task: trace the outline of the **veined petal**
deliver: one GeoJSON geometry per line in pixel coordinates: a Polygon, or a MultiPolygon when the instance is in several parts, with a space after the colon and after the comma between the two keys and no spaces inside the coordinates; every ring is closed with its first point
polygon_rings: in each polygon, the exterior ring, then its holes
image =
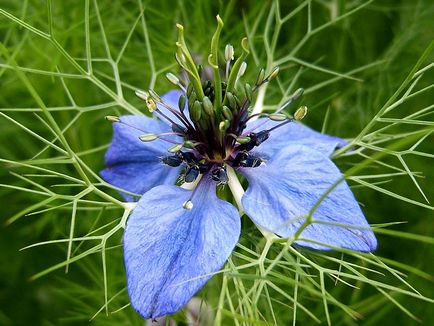
{"type": "MultiPolygon", "coordinates": [[[[158,157],[156,157],[152,160],[137,162],[131,162],[114,165],[103,170],[100,173],[104,180],[113,185],[119,188],[124,189],[130,192],[138,194],[142,194],[157,185],[170,184],[174,184],[180,171],[180,168],[171,167],[162,163],[158,157]]],[[[128,201],[133,201],[133,197],[121,192],[123,198],[128,201]]]]}
{"type": "Polygon", "coordinates": [[[156,187],[144,194],[134,210],[128,221],[124,235],[124,256],[127,274],[129,293],[133,307],[145,318],[154,318],[175,312],[182,308],[190,299],[207,281],[212,275],[220,269],[229,256],[238,240],[240,232],[240,219],[237,210],[230,204],[217,198],[215,191],[215,182],[204,180],[200,183],[192,201],[194,207],[190,210],[182,208],[183,203],[190,198],[192,191],[186,190],[179,187],[165,185],[156,187]]]}
{"type": "MultiPolygon", "coordinates": [[[[257,149],[257,151],[269,157],[274,156],[279,151],[289,145],[299,144],[309,147],[329,156],[338,148],[345,146],[348,142],[341,138],[320,133],[310,128],[299,122],[294,121],[276,129],[271,132],[269,139],[262,144],[257,149]]],[[[261,130],[268,129],[280,123],[266,118],[261,118],[247,124],[247,131],[254,129],[256,133],[261,130]]]]}
{"type": "MultiPolygon", "coordinates": [[[[109,166],[127,162],[140,162],[149,160],[150,157],[157,156],[167,152],[167,149],[171,144],[161,139],[148,142],[142,142],[138,137],[146,133],[159,134],[167,132],[171,132],[170,127],[161,121],[142,115],[125,115],[120,117],[121,123],[117,122],[113,123],[113,137],[112,142],[105,155],[105,163],[109,166]]],[[[174,141],[182,139],[176,136],[165,136],[164,139],[174,141]]]]}
{"type": "MultiPolygon", "coordinates": [[[[158,120],[142,115],[126,115],[120,117],[122,123],[113,123],[113,139],[111,144],[105,155],[105,162],[106,168],[99,173],[106,181],[118,187],[137,194],[142,194],[156,185],[165,184],[171,184],[175,183],[179,170],[163,164],[160,160],[161,156],[167,155],[167,149],[172,143],[159,139],[149,142],[142,142],[138,136],[148,133],[158,134],[170,131],[170,127],[166,124],[158,120]]],[[[175,136],[164,136],[164,139],[174,142],[179,142],[182,138],[175,136]]],[[[125,194],[121,194],[127,201],[133,198],[125,194]]]]}
{"type": "MultiPolygon", "coordinates": [[[[305,220],[309,212],[325,192],[337,181],[342,177],[341,173],[328,157],[314,149],[304,146],[292,145],[282,150],[264,164],[256,168],[243,168],[238,170],[249,180],[249,186],[242,199],[242,203],[247,214],[254,222],[282,237],[289,237],[294,235],[305,220]]],[[[346,182],[342,181],[319,205],[313,214],[314,223],[309,225],[301,234],[301,238],[315,242],[299,240],[295,243],[312,248],[324,250],[331,249],[326,245],[368,252],[376,249],[377,244],[376,239],[367,222],[358,204],[346,182]],[[331,225],[340,224],[345,226],[331,225]],[[314,242],[324,243],[323,245],[314,242]]]]}

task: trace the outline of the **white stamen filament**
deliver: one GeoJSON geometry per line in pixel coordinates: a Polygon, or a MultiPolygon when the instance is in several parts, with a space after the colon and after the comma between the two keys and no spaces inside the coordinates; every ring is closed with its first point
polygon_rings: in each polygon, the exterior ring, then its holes
{"type": "MultiPolygon", "coordinates": [[[[259,88],[255,104],[252,111],[251,115],[262,113],[265,96],[267,85],[268,84],[264,84],[261,88],[259,88]]],[[[257,119],[252,119],[252,121],[256,120],[257,119]]]]}
{"type": "MultiPolygon", "coordinates": [[[[228,180],[228,185],[233,195],[239,210],[240,218],[245,212],[241,200],[245,192],[234,170],[230,165],[226,165],[226,169],[229,181],[228,180]]],[[[258,229],[268,241],[279,238],[275,234],[264,229],[255,223],[255,225],[258,229]]]]}
{"type": "Polygon", "coordinates": [[[193,190],[193,192],[188,200],[184,202],[182,206],[183,206],[184,209],[191,210],[194,206],[192,200],[197,188],[197,186],[199,183],[202,177],[202,174],[200,174],[196,179],[195,181],[188,183],[189,182],[184,182],[180,187],[187,190],[193,190]]]}

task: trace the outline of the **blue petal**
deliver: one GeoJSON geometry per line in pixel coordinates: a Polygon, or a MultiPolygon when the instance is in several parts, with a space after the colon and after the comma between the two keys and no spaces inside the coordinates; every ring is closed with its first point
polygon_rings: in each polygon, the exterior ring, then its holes
{"type": "MultiPolygon", "coordinates": [[[[273,156],[279,151],[289,145],[300,144],[319,151],[325,155],[330,156],[338,148],[345,146],[348,142],[341,138],[320,133],[308,127],[301,123],[294,121],[276,129],[271,132],[269,139],[262,144],[257,149],[257,151],[269,157],[273,156]]],[[[268,129],[280,123],[269,119],[261,118],[247,124],[247,131],[253,130],[257,132],[261,130],[268,129]]]]}
{"type": "Polygon", "coordinates": [[[240,232],[240,219],[237,210],[230,204],[217,198],[215,191],[215,183],[210,181],[202,181],[192,200],[194,207],[190,210],[184,209],[181,205],[190,198],[192,192],[175,186],[158,186],[143,195],[133,212],[128,221],[124,235],[124,254],[128,283],[128,289],[132,305],[144,318],[154,318],[175,312],[182,308],[190,299],[225,262],[231,253],[238,240],[240,232]]]}
{"type": "MultiPolygon", "coordinates": [[[[113,139],[111,144],[105,155],[105,164],[107,168],[101,171],[100,174],[107,182],[118,187],[137,194],[142,194],[157,185],[175,183],[179,170],[163,164],[160,160],[161,156],[168,155],[167,150],[171,143],[160,139],[150,142],[143,142],[139,140],[139,136],[146,133],[153,133],[158,134],[170,131],[169,126],[162,122],[143,115],[126,115],[120,117],[122,123],[113,123],[113,139]]],[[[182,139],[176,136],[165,137],[165,139],[174,142],[178,142],[182,139]]],[[[125,194],[121,194],[127,201],[133,198],[125,194]]]]}
{"type": "MultiPolygon", "coordinates": [[[[282,237],[289,237],[294,235],[304,221],[309,212],[325,192],[342,176],[338,169],[328,157],[314,149],[307,147],[293,145],[281,151],[260,167],[239,169],[247,178],[249,182],[249,187],[241,200],[247,215],[256,223],[282,237]]],[[[326,245],[368,252],[376,249],[377,244],[376,239],[348,185],[343,181],[323,200],[313,214],[314,221],[342,224],[345,226],[316,223],[309,225],[301,234],[302,239],[311,240],[325,245],[301,240],[295,242],[301,245],[322,250],[331,249],[326,245]]]]}

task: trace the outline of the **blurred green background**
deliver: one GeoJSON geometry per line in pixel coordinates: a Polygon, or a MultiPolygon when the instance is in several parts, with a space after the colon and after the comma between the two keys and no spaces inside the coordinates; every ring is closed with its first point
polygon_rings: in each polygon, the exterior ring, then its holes
{"type": "MultiPolygon", "coordinates": [[[[271,86],[266,105],[279,103],[286,88],[303,65],[304,69],[295,86],[309,89],[303,100],[312,110],[305,122],[320,131],[328,111],[327,133],[348,138],[355,137],[401,84],[434,37],[434,3],[430,0],[373,1],[364,7],[364,1],[325,0],[309,1],[142,1],[114,0],[110,1],[52,0],[50,16],[46,0],[25,1],[0,0],[0,40],[2,47],[0,58],[0,111],[8,116],[0,116],[0,159],[27,163],[46,146],[8,118],[18,122],[44,138],[52,140],[54,136],[38,116],[42,117],[38,105],[14,67],[16,63],[25,74],[60,126],[71,147],[95,173],[102,169],[104,151],[111,138],[111,126],[103,120],[105,115],[126,113],[116,96],[116,73],[118,73],[125,102],[141,110],[143,106],[134,96],[134,89],[152,87],[161,94],[171,88],[163,74],[174,70],[175,23],[183,22],[190,48],[199,58],[206,58],[210,39],[215,27],[215,16],[218,12],[226,24],[221,37],[239,49],[239,40],[250,31],[255,31],[250,40],[254,50],[248,60],[248,76],[254,77],[260,67],[271,68],[265,45],[267,28],[271,36],[277,25],[267,26],[267,20],[272,21],[277,7],[282,17],[294,12],[289,21],[281,24],[273,55],[277,59],[300,47],[296,54],[297,61],[284,62],[278,84],[271,86]],[[84,72],[87,68],[86,51],[92,54],[93,78],[83,78],[83,74],[68,58],[72,58],[84,72]],[[304,40],[309,22],[314,27],[325,25],[324,29],[304,40]],[[347,73],[353,71],[356,79],[342,78],[326,83],[339,75],[330,72],[347,73]],[[306,63],[323,67],[325,71],[310,68],[306,63]]],[[[100,255],[91,255],[70,266],[68,275],[63,267],[35,280],[29,280],[34,275],[66,259],[66,244],[56,244],[20,251],[23,247],[37,242],[68,237],[71,212],[65,208],[22,217],[10,225],[5,225],[8,219],[29,206],[39,203],[44,197],[9,187],[2,187],[0,213],[0,325],[85,325],[104,303],[100,255]]],[[[379,256],[420,269],[424,273],[410,272],[406,280],[427,297],[434,297],[433,207],[434,195],[434,173],[432,157],[411,156],[407,161],[410,168],[424,175],[418,182],[432,204],[427,204],[409,176],[386,178],[386,188],[404,197],[426,204],[427,209],[364,187],[354,187],[356,197],[362,205],[370,223],[407,222],[389,228],[431,238],[425,242],[379,234],[379,256]]],[[[333,314],[333,324],[356,325],[432,325],[434,320],[433,304],[403,295],[390,294],[422,322],[414,321],[388,300],[371,296],[365,291],[367,305],[362,305],[363,319],[356,321],[333,314]]],[[[44,175],[29,168],[17,168],[4,161],[0,166],[0,183],[38,190],[40,184],[65,194],[75,194],[74,187],[55,186],[61,182],[54,178],[32,177],[36,184],[30,185],[12,173],[44,175]]],[[[110,294],[114,295],[125,286],[119,233],[111,241],[111,253],[108,257],[110,294]]],[[[119,214],[119,210],[107,208],[107,210],[80,212],[76,222],[76,234],[113,221],[119,214]]],[[[108,317],[100,313],[92,323],[99,325],[142,325],[143,321],[130,307],[108,317]]],[[[393,117],[399,118],[434,104],[433,90],[409,100],[393,117]]],[[[33,164],[78,177],[69,163],[51,163],[47,160],[59,154],[49,148],[36,157],[45,162],[33,164]]],[[[434,139],[431,133],[421,144],[419,150],[433,155],[434,139]]],[[[429,69],[418,85],[420,89],[433,85],[434,73],[429,69]]],[[[338,162],[343,170],[358,162],[342,158],[338,162]]],[[[128,301],[125,291],[119,293],[119,308],[128,301]]],[[[207,287],[210,297],[219,284],[215,280],[207,287]]],[[[433,110],[428,110],[423,120],[433,121],[433,110]]],[[[351,294],[351,288],[338,296],[345,301],[351,294]]],[[[434,56],[431,52],[424,64],[432,63],[434,56]]],[[[385,163],[396,165],[396,158],[391,157],[385,163]]],[[[381,168],[376,166],[373,173],[381,174],[381,168]]],[[[408,127],[398,126],[396,134],[408,127]]],[[[47,208],[43,206],[24,213],[47,208]]],[[[280,308],[276,313],[285,314],[280,308]]]]}

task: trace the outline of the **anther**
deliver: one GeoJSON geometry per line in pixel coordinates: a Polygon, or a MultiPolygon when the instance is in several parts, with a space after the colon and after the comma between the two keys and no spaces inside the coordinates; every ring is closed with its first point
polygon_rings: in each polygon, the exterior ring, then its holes
{"type": "Polygon", "coordinates": [[[182,206],[183,208],[187,210],[191,210],[193,208],[193,204],[191,200],[188,200],[184,202],[182,206]]]}
{"type": "Polygon", "coordinates": [[[169,156],[164,157],[161,159],[163,163],[172,167],[176,167],[180,166],[183,161],[182,160],[182,159],[178,157],[180,156],[175,155],[169,156]]]}
{"type": "Polygon", "coordinates": [[[144,134],[139,136],[139,139],[143,142],[148,142],[156,140],[158,137],[158,135],[157,134],[149,133],[148,134],[144,134]]]}
{"type": "Polygon", "coordinates": [[[152,99],[155,101],[159,103],[162,103],[162,101],[160,97],[153,89],[149,89],[149,93],[152,99]]]}
{"type": "Polygon", "coordinates": [[[218,185],[223,185],[227,184],[229,180],[225,166],[219,166],[212,170],[211,175],[212,180],[218,182],[218,185]]]}
{"type": "Polygon", "coordinates": [[[235,86],[238,82],[240,78],[241,77],[243,76],[245,72],[247,67],[247,63],[244,61],[242,62],[236,77],[235,84],[235,86]]]}
{"type": "Polygon", "coordinates": [[[179,78],[172,73],[168,73],[167,72],[166,77],[169,81],[170,82],[176,86],[180,83],[180,82],[179,78]]]}
{"type": "Polygon", "coordinates": [[[294,119],[298,121],[302,120],[306,115],[308,110],[307,106],[301,106],[294,114],[294,119]]]}
{"type": "Polygon", "coordinates": [[[176,144],[172,146],[168,149],[168,152],[175,153],[179,151],[183,148],[183,144],[176,144]]]}
{"type": "Polygon", "coordinates": [[[278,66],[274,68],[270,74],[266,77],[264,81],[267,81],[268,82],[276,78],[279,72],[280,68],[278,66]]]}
{"type": "Polygon", "coordinates": [[[116,116],[105,116],[105,119],[110,122],[120,122],[120,118],[116,116]]]}
{"type": "Polygon", "coordinates": [[[225,47],[225,60],[226,62],[230,62],[230,61],[234,60],[234,48],[231,44],[227,44],[225,47]]]}
{"type": "Polygon", "coordinates": [[[265,75],[265,71],[264,69],[260,69],[258,76],[255,83],[256,86],[260,86],[264,81],[265,75]]]}
{"type": "Polygon", "coordinates": [[[246,97],[249,102],[253,101],[252,100],[253,94],[252,86],[251,88],[250,84],[246,83],[244,86],[246,97]]]}
{"type": "Polygon", "coordinates": [[[252,167],[254,168],[260,166],[263,162],[264,161],[260,158],[249,154],[250,153],[244,152],[239,152],[234,159],[232,163],[233,168],[234,167],[252,167]]]}
{"type": "Polygon", "coordinates": [[[269,114],[268,117],[270,120],[277,121],[283,121],[289,118],[284,114],[278,113],[272,113],[274,114],[269,114]]]}
{"type": "Polygon", "coordinates": [[[194,182],[196,180],[200,173],[199,167],[195,165],[191,166],[188,166],[185,173],[184,177],[184,181],[188,183],[194,182]]]}

